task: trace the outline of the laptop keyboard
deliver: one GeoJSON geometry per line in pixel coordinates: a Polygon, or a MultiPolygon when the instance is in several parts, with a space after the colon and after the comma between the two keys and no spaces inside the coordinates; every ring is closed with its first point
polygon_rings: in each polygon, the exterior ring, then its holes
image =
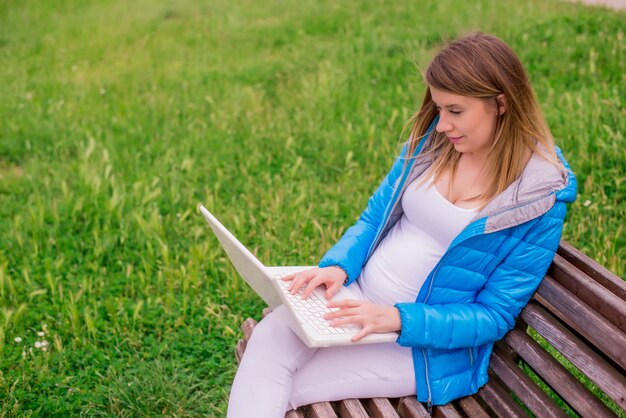
{"type": "Polygon", "coordinates": [[[313,291],[306,300],[301,298],[304,292],[303,287],[295,294],[291,294],[288,289],[291,283],[279,279],[287,275],[276,276],[280,287],[286,295],[289,302],[297,313],[302,317],[307,319],[308,323],[312,325],[317,331],[324,335],[343,334],[354,334],[360,331],[361,327],[355,325],[351,325],[342,327],[332,327],[327,320],[323,319],[323,315],[333,311],[325,305],[329,302],[323,297],[321,297],[313,291]]]}

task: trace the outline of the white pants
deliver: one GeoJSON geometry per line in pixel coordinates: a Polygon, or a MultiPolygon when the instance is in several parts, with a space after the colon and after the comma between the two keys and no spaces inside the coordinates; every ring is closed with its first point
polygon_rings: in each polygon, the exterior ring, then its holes
{"type": "Polygon", "coordinates": [[[232,386],[228,409],[228,418],[253,417],[283,418],[286,412],[299,406],[321,401],[330,401],[354,398],[387,397],[399,397],[417,394],[411,349],[394,343],[372,344],[318,348],[308,348],[289,327],[284,306],[279,306],[254,328],[232,386]]]}

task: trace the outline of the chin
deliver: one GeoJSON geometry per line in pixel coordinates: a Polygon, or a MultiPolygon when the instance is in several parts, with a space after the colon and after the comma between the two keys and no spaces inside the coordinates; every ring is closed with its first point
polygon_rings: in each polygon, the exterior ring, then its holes
{"type": "Polygon", "coordinates": [[[463,144],[453,144],[455,150],[461,153],[466,152],[467,150],[464,146],[463,144]]]}

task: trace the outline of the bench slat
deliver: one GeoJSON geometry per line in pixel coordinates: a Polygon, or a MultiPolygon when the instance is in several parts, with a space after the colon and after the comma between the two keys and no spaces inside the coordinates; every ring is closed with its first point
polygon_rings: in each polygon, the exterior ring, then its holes
{"type": "Polygon", "coordinates": [[[433,418],[462,418],[462,416],[451,403],[446,405],[438,406],[433,409],[433,418]]]}
{"type": "Polygon", "coordinates": [[[626,282],[621,278],[565,241],[561,241],[557,253],[562,257],[579,269],[626,302],[626,282]]]}
{"type": "Polygon", "coordinates": [[[235,354],[237,362],[240,363],[244,353],[247,345],[247,341],[243,340],[238,340],[236,347],[235,354]]]}
{"type": "Polygon", "coordinates": [[[239,328],[243,331],[245,341],[247,341],[250,339],[252,332],[257,323],[258,322],[251,318],[247,318],[242,324],[239,328]]]}
{"type": "Polygon", "coordinates": [[[516,418],[527,418],[528,416],[517,404],[510,395],[497,380],[496,376],[491,376],[489,382],[479,390],[478,394],[499,417],[516,418]]]}
{"type": "Polygon", "coordinates": [[[372,398],[364,400],[365,406],[373,418],[400,418],[390,401],[386,398],[372,398]]]}
{"type": "Polygon", "coordinates": [[[416,398],[411,396],[412,397],[405,397],[400,399],[399,404],[399,410],[404,418],[431,418],[427,411],[420,402],[418,402],[416,398]]]}
{"type": "Polygon", "coordinates": [[[587,305],[583,303],[570,292],[557,282],[552,277],[546,276],[536,292],[542,298],[535,298],[546,307],[591,342],[626,371],[626,334],[587,305]]]}
{"type": "Polygon", "coordinates": [[[567,416],[532,380],[529,376],[525,374],[507,354],[499,343],[494,348],[491,360],[490,365],[493,370],[507,387],[513,391],[517,396],[536,416],[561,418],[567,416]]]}
{"type": "Polygon", "coordinates": [[[582,372],[603,391],[624,409],[626,409],[626,376],[612,368],[605,360],[588,347],[577,337],[561,324],[544,309],[535,302],[530,302],[522,312],[521,317],[567,359],[582,372]]]}
{"type": "Polygon", "coordinates": [[[318,402],[320,403],[315,403],[308,406],[312,417],[317,418],[338,418],[331,405],[329,402],[318,402]]]}
{"type": "Polygon", "coordinates": [[[295,410],[291,410],[286,413],[285,418],[305,418],[303,412],[298,409],[299,410],[293,411],[295,410]]]}
{"type": "Polygon", "coordinates": [[[465,413],[466,416],[473,418],[489,418],[489,415],[476,400],[473,396],[466,396],[456,401],[461,410],[465,413]]]}
{"type": "Polygon", "coordinates": [[[597,282],[559,255],[555,255],[550,272],[552,277],[577,297],[615,325],[623,331],[626,331],[626,302],[621,298],[597,282]]]}
{"type": "Polygon", "coordinates": [[[518,329],[514,329],[505,336],[505,340],[533,369],[556,392],[574,409],[583,416],[608,417],[613,417],[614,415],[604,404],[584,387],[579,381],[566,371],[562,365],[548,353],[541,348],[532,338],[518,329]]]}
{"type": "Polygon", "coordinates": [[[344,400],[339,403],[339,414],[341,418],[369,418],[367,412],[359,400],[355,399],[347,399],[349,400],[344,400]]]}

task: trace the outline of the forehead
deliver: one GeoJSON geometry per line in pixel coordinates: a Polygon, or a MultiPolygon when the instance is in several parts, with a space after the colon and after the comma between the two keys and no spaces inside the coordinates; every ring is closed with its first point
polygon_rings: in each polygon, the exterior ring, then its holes
{"type": "Polygon", "coordinates": [[[456,105],[459,106],[469,106],[477,104],[482,102],[482,100],[477,98],[455,94],[447,91],[438,89],[430,86],[431,97],[435,104],[441,107],[447,107],[456,105]]]}

